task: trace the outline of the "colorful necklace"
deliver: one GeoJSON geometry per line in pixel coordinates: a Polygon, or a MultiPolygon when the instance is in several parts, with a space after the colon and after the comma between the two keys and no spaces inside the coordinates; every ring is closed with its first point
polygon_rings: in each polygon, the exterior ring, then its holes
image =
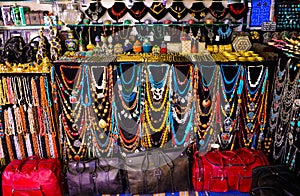
{"type": "Polygon", "coordinates": [[[149,9],[148,7],[144,5],[144,2],[135,2],[133,6],[128,10],[131,12],[129,12],[131,16],[135,19],[139,21],[148,13],[149,9]]]}
{"type": "Polygon", "coordinates": [[[243,16],[244,18],[244,16],[247,11],[247,5],[243,3],[236,3],[232,4],[229,4],[229,10],[232,16],[237,20],[241,19],[243,16]]]}
{"type": "Polygon", "coordinates": [[[118,22],[118,20],[124,16],[128,10],[128,9],[124,2],[115,2],[113,6],[112,7],[108,9],[108,12],[109,16],[118,22]]]}
{"type": "Polygon", "coordinates": [[[89,74],[89,70],[87,64],[83,65],[82,73],[81,86],[82,86],[80,96],[82,106],[87,107],[91,106],[92,102],[91,92],[90,89],[89,74]],[[87,96],[87,97],[85,96],[85,92],[86,90],[87,96]],[[85,90],[85,83],[87,85],[85,90]]]}
{"type": "Polygon", "coordinates": [[[232,28],[231,30],[230,26],[228,26],[227,25],[226,30],[224,33],[222,27],[220,26],[218,30],[218,33],[222,40],[223,38],[223,40],[229,38],[232,32],[232,28]]]}
{"type": "Polygon", "coordinates": [[[212,2],[211,6],[208,8],[212,16],[218,20],[219,20],[225,17],[227,13],[228,9],[229,8],[224,7],[222,3],[223,2],[212,2]]]}

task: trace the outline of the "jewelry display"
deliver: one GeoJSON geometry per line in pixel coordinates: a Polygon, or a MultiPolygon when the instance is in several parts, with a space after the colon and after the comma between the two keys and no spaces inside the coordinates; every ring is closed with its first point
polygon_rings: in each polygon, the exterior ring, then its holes
{"type": "Polygon", "coordinates": [[[144,4],[145,3],[141,1],[139,2],[134,2],[133,6],[129,9],[129,14],[135,19],[139,21],[149,12],[149,8],[144,4]]]}
{"type": "Polygon", "coordinates": [[[128,12],[128,9],[124,2],[115,2],[113,6],[112,7],[107,9],[107,11],[110,17],[117,22],[128,12]]]}
{"type": "Polygon", "coordinates": [[[247,12],[248,8],[247,10],[247,4],[245,3],[233,3],[228,5],[229,7],[229,11],[231,15],[232,16],[237,20],[239,20],[244,17],[247,12]]]}
{"type": "Polygon", "coordinates": [[[222,40],[229,38],[232,32],[232,28],[231,30],[230,26],[226,26],[225,30],[226,29],[225,33],[224,31],[223,33],[223,28],[220,26],[218,29],[218,33],[222,40]]]}
{"type": "Polygon", "coordinates": [[[227,14],[228,10],[228,8],[223,6],[222,2],[212,2],[211,6],[208,9],[210,13],[215,19],[220,20],[224,18],[227,14]]]}
{"type": "MultiPolygon", "coordinates": [[[[291,133],[290,120],[293,125],[293,118],[292,120],[293,110],[295,109],[294,105],[294,101],[298,94],[297,92],[299,88],[299,77],[300,73],[297,69],[296,73],[292,74],[294,69],[293,66],[294,62],[290,59],[289,59],[285,68],[288,71],[285,75],[285,82],[282,87],[279,84],[278,88],[281,88],[282,94],[280,97],[280,103],[278,109],[275,114],[278,115],[278,118],[276,130],[274,127],[274,123],[271,124],[272,131],[275,129],[273,147],[273,156],[274,160],[279,160],[280,157],[282,164],[284,157],[287,150],[287,145],[290,144],[290,147],[293,143],[293,134],[291,133]]],[[[274,116],[274,108],[273,110],[273,114],[274,116]]]]}
{"type": "Polygon", "coordinates": [[[256,149],[258,144],[258,140],[262,139],[264,132],[264,128],[266,112],[267,99],[268,95],[267,96],[268,88],[267,90],[268,69],[262,65],[254,67],[255,66],[247,66],[247,70],[245,70],[246,74],[246,82],[245,80],[246,86],[246,92],[242,98],[243,102],[241,112],[243,117],[240,120],[244,121],[240,124],[245,125],[244,130],[247,132],[243,133],[243,141],[245,146],[249,148],[251,144],[251,148],[256,149]],[[256,73],[259,71],[256,69],[260,69],[259,74],[255,83],[253,84],[251,73],[256,73]]]}
{"type": "Polygon", "coordinates": [[[167,13],[167,9],[165,7],[162,2],[153,2],[150,8],[149,7],[149,12],[151,15],[153,17],[158,21],[164,18],[167,13]]]}
{"type": "Polygon", "coordinates": [[[188,146],[189,136],[192,130],[192,124],[194,116],[194,103],[192,93],[193,93],[192,82],[193,75],[194,70],[192,65],[173,65],[172,67],[171,74],[172,78],[171,83],[171,89],[170,93],[173,98],[172,103],[172,110],[169,117],[170,121],[170,126],[172,133],[172,137],[173,145],[178,146],[188,146]],[[182,68],[187,68],[187,75],[183,74],[182,68]],[[178,140],[178,135],[183,138],[180,140],[178,140]],[[179,81],[183,77],[185,81],[179,81]],[[180,120],[179,116],[184,116],[180,120]],[[188,116],[189,120],[187,121],[188,116]],[[176,131],[175,129],[176,126],[176,131]]]}
{"type": "Polygon", "coordinates": [[[193,2],[192,6],[189,9],[190,16],[193,17],[199,21],[200,20],[205,18],[208,12],[208,10],[203,3],[204,2],[193,2]]]}
{"type": "Polygon", "coordinates": [[[206,30],[207,30],[208,34],[207,33],[210,43],[212,44],[214,39],[214,35],[215,37],[213,30],[213,26],[209,27],[210,26],[205,26],[206,30]]]}
{"type": "Polygon", "coordinates": [[[106,10],[106,8],[102,6],[101,2],[100,2],[97,0],[97,2],[93,2],[89,5],[88,9],[85,10],[85,14],[89,17],[92,22],[96,22],[105,14],[106,10]]]}
{"type": "Polygon", "coordinates": [[[188,14],[189,10],[184,6],[183,2],[173,1],[172,5],[168,8],[167,9],[170,14],[178,21],[182,19],[188,14]]]}
{"type": "Polygon", "coordinates": [[[223,126],[222,123],[218,126],[221,126],[221,132],[218,137],[219,143],[222,149],[227,149],[231,144],[231,149],[233,145],[234,130],[237,123],[236,117],[237,118],[238,114],[239,116],[236,104],[237,95],[241,94],[243,87],[243,80],[240,80],[240,77],[243,77],[244,72],[241,65],[238,64],[234,66],[232,65],[227,65],[221,64],[220,68],[221,74],[221,83],[223,98],[217,105],[218,106],[217,110],[220,110],[217,115],[218,123],[223,118],[223,126]],[[227,76],[226,71],[225,73],[224,66],[226,69],[235,71],[235,74],[232,79],[228,80],[226,76],[227,76]],[[230,97],[227,96],[230,95],[230,97]],[[229,90],[228,88],[229,85],[229,90]]]}

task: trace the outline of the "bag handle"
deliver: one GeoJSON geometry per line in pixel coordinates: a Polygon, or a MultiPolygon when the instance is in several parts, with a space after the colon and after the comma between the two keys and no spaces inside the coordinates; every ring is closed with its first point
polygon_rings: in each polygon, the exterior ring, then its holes
{"type": "Polygon", "coordinates": [[[223,158],[227,159],[231,159],[238,158],[240,160],[242,164],[244,169],[247,167],[247,166],[240,156],[239,153],[238,153],[235,151],[226,151],[226,153],[228,152],[233,154],[233,156],[228,156],[223,153],[219,150],[217,150],[217,153],[220,155],[221,165],[223,169],[225,165],[223,161],[223,158]]]}
{"type": "Polygon", "coordinates": [[[38,157],[36,156],[31,156],[29,157],[28,157],[22,160],[19,165],[16,169],[17,172],[21,172],[22,168],[22,166],[27,162],[25,161],[32,160],[36,160],[35,163],[34,171],[36,171],[38,168],[38,157]]]}
{"type": "MultiPolygon", "coordinates": [[[[162,157],[163,159],[170,169],[173,169],[174,168],[174,164],[172,160],[164,151],[160,150],[159,149],[157,153],[158,157],[162,157]],[[160,155],[162,156],[159,156],[160,155]]],[[[142,162],[141,170],[144,171],[145,171],[149,169],[149,157],[151,154],[153,158],[156,155],[153,152],[147,151],[145,154],[144,158],[142,162]],[[147,162],[147,166],[146,164],[147,162]]],[[[155,165],[156,168],[158,166],[156,165],[158,160],[153,160],[153,162],[155,165]]]]}

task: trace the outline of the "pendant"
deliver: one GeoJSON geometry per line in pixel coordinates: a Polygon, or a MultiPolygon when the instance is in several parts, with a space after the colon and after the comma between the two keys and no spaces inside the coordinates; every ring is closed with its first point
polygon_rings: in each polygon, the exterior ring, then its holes
{"type": "Polygon", "coordinates": [[[257,105],[253,102],[250,103],[250,108],[248,109],[252,112],[255,111],[256,106],[257,105]]]}
{"type": "Polygon", "coordinates": [[[227,144],[229,141],[230,137],[230,133],[228,132],[225,133],[225,132],[221,134],[221,137],[222,143],[227,144]]]}
{"type": "Polygon", "coordinates": [[[230,117],[227,117],[224,121],[224,128],[226,132],[230,132],[232,124],[232,120],[233,121],[230,117]]]}
{"type": "Polygon", "coordinates": [[[249,122],[249,123],[246,124],[246,127],[250,130],[252,130],[254,125],[254,124],[249,122]]]}
{"type": "Polygon", "coordinates": [[[78,131],[78,125],[76,124],[72,124],[72,129],[76,131],[78,131]]]}
{"type": "Polygon", "coordinates": [[[254,134],[248,133],[247,135],[247,139],[248,141],[252,141],[253,135],[254,134]]]}
{"type": "Polygon", "coordinates": [[[205,142],[204,143],[204,139],[200,139],[199,144],[201,146],[203,146],[205,142]]]}
{"type": "Polygon", "coordinates": [[[205,108],[207,108],[211,106],[211,101],[208,99],[206,99],[202,101],[202,106],[205,108]]]}
{"type": "Polygon", "coordinates": [[[107,127],[107,124],[105,120],[101,119],[99,121],[99,127],[103,129],[107,127]]]}
{"type": "Polygon", "coordinates": [[[225,111],[227,115],[230,113],[230,109],[231,107],[229,103],[226,103],[225,107],[224,108],[225,111]]]}
{"type": "Polygon", "coordinates": [[[71,104],[77,103],[77,100],[75,96],[70,96],[69,100],[71,104]]]}
{"type": "Polygon", "coordinates": [[[99,135],[100,140],[101,139],[104,139],[105,135],[102,131],[99,135]]]}
{"type": "Polygon", "coordinates": [[[255,113],[253,112],[249,112],[248,114],[247,112],[247,117],[251,120],[253,120],[255,116],[255,113]]]}
{"type": "Polygon", "coordinates": [[[74,160],[79,161],[80,160],[80,156],[79,155],[75,155],[74,158],[74,160]]]}
{"type": "Polygon", "coordinates": [[[79,140],[75,140],[73,144],[74,147],[78,147],[78,149],[81,145],[81,142],[79,140]]]}

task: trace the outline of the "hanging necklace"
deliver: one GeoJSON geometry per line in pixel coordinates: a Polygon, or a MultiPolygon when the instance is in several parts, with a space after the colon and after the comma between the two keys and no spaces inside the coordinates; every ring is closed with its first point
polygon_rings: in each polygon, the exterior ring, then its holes
{"type": "MultiPolygon", "coordinates": [[[[248,83],[251,88],[256,88],[259,83],[261,83],[261,78],[264,72],[264,67],[263,65],[260,65],[256,66],[247,66],[247,77],[248,83]],[[256,73],[256,69],[259,68],[260,68],[259,76],[258,77],[255,83],[253,84],[251,80],[251,73],[250,69],[252,68],[253,69],[254,67],[256,73]]],[[[251,90],[249,88],[249,90],[251,94],[251,90]]]]}
{"type": "Polygon", "coordinates": [[[213,26],[210,27],[206,25],[205,28],[207,29],[208,33],[208,37],[210,41],[211,45],[212,44],[214,36],[213,30],[213,26]]]}
{"type": "Polygon", "coordinates": [[[84,65],[82,70],[82,74],[81,85],[82,86],[80,96],[82,106],[87,107],[91,106],[92,102],[91,92],[90,89],[89,74],[89,70],[87,65],[84,65]],[[87,91],[87,98],[85,95],[85,91],[87,91]],[[85,90],[85,84],[87,85],[85,90]]]}
{"type": "MultiPolygon", "coordinates": [[[[67,89],[67,90],[72,91],[70,90],[74,89],[69,86],[70,84],[73,88],[72,84],[73,85],[76,78],[76,74],[74,74],[75,76],[74,78],[70,80],[66,75],[63,69],[63,68],[66,69],[70,69],[74,70],[79,68],[81,66],[71,66],[61,65],[59,66],[62,80],[64,84],[67,89]]],[[[71,75],[73,74],[69,74],[67,75],[71,75]]]]}
{"type": "Polygon", "coordinates": [[[236,89],[239,95],[240,93],[241,95],[243,84],[241,79],[239,82],[238,78],[243,77],[244,72],[242,68],[242,73],[240,70],[242,65],[238,65],[234,67],[238,69],[236,74],[230,81],[226,78],[224,70],[224,66],[229,66],[227,65],[221,65],[220,67],[222,76],[221,83],[223,97],[226,103],[224,107],[224,109],[221,105],[221,109],[225,118],[223,122],[224,130],[222,128],[222,132],[220,136],[219,134],[219,141],[222,148],[226,148],[229,146],[232,141],[233,136],[232,132],[236,124],[236,113],[234,116],[234,112],[237,112],[235,105],[236,100],[235,102],[236,89]],[[226,85],[232,85],[233,83],[233,85],[232,89],[228,91],[226,88],[226,85]],[[230,97],[228,100],[227,94],[231,93],[230,97]]]}
{"type": "Polygon", "coordinates": [[[225,40],[223,39],[229,38],[232,32],[232,28],[231,30],[230,26],[228,26],[227,25],[226,30],[227,31],[223,32],[221,25],[218,30],[218,33],[221,38],[221,39],[225,40]]]}

